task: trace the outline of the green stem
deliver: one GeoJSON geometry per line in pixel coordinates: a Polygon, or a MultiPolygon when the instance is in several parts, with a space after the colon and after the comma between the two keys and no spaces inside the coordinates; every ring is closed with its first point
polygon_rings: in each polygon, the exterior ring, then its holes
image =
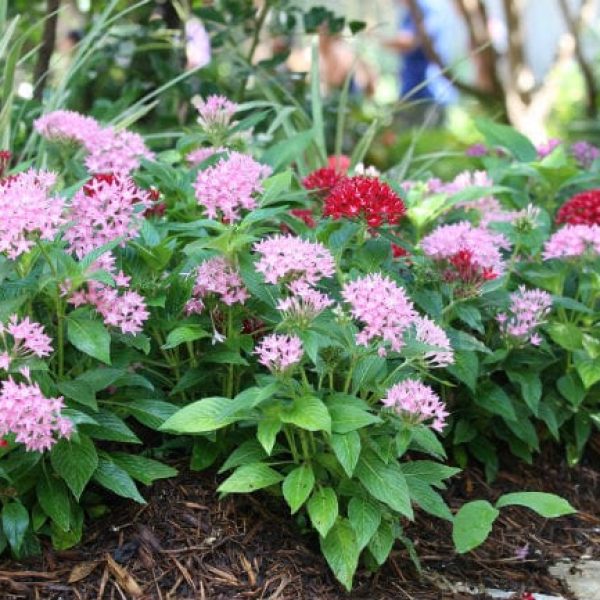
{"type": "Polygon", "coordinates": [[[65,315],[64,310],[64,303],[59,293],[57,293],[56,298],[57,326],[57,347],[58,369],[58,375],[59,379],[62,379],[64,375],[64,319],[65,315]]]}
{"type": "Polygon", "coordinates": [[[352,379],[353,372],[357,362],[357,356],[353,355],[351,359],[350,365],[349,368],[344,385],[344,393],[348,393],[352,379]]]}
{"type": "Polygon", "coordinates": [[[299,455],[295,440],[293,431],[287,426],[284,426],[284,433],[286,437],[293,459],[294,463],[299,464],[299,455]]]}
{"type": "MultiPolygon", "coordinates": [[[[225,397],[230,398],[233,396],[233,390],[235,374],[234,368],[234,364],[230,362],[228,365],[225,393],[225,397]]],[[[232,308],[228,306],[227,329],[227,339],[230,340],[232,336],[233,332],[233,315],[232,308]]]]}

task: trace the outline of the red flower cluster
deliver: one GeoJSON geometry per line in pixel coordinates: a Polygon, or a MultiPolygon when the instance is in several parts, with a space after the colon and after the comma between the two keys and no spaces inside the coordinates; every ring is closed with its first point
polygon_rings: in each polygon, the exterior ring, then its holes
{"type": "Polygon", "coordinates": [[[351,159],[346,155],[333,155],[328,157],[328,167],[333,169],[338,172],[346,174],[350,167],[351,163],[351,159]]]}
{"type": "Polygon", "coordinates": [[[0,448],[7,447],[9,446],[8,442],[6,440],[2,439],[0,439],[0,448]]]}
{"type": "Polygon", "coordinates": [[[583,225],[600,225],[600,189],[594,189],[585,191],[575,195],[560,208],[556,216],[556,223],[560,224],[583,225]]]}
{"type": "Polygon", "coordinates": [[[365,219],[368,225],[375,228],[385,223],[392,225],[397,224],[407,211],[401,198],[394,192],[390,186],[373,177],[355,176],[346,178],[337,185],[325,199],[324,210],[324,215],[337,219],[343,217],[352,219],[357,218],[365,219]]]}
{"type": "Polygon", "coordinates": [[[473,251],[464,248],[452,256],[448,261],[449,265],[447,270],[444,273],[444,279],[448,282],[455,282],[459,281],[465,284],[478,286],[486,281],[495,280],[497,276],[492,267],[481,267],[473,257],[473,251]]]}
{"type": "Polygon", "coordinates": [[[290,214],[299,219],[305,223],[309,228],[316,228],[316,222],[313,215],[312,211],[309,209],[291,209],[290,214]]]}
{"type": "Polygon", "coordinates": [[[391,247],[392,253],[393,258],[401,258],[405,257],[409,255],[409,252],[401,246],[398,245],[394,243],[391,243],[391,247]]]}
{"type": "Polygon", "coordinates": [[[305,189],[317,191],[320,196],[324,197],[328,195],[333,188],[345,179],[345,175],[339,171],[332,167],[326,167],[315,170],[304,179],[302,183],[305,189]]]}

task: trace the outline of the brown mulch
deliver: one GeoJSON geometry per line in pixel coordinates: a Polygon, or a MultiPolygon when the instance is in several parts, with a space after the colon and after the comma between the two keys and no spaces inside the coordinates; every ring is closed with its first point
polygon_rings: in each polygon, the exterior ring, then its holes
{"type": "Polygon", "coordinates": [[[7,600],[29,598],[54,600],[151,599],[267,599],[276,600],[391,599],[438,600],[486,598],[483,594],[470,595],[456,589],[456,582],[515,591],[517,599],[526,591],[571,597],[559,582],[549,575],[547,568],[560,558],[600,557],[600,460],[594,451],[576,468],[568,468],[559,452],[549,449],[530,468],[515,461],[501,471],[496,482],[488,488],[479,470],[470,469],[455,479],[446,497],[455,509],[466,500],[480,498],[496,499],[502,492],[529,490],[555,492],[567,498],[579,511],[577,515],[549,521],[521,508],[504,509],[490,539],[480,548],[464,557],[454,553],[448,524],[420,513],[415,523],[406,526],[406,534],[414,540],[424,570],[420,579],[405,549],[399,544],[382,570],[374,575],[364,570],[357,574],[354,591],[347,595],[335,581],[320,554],[314,534],[304,534],[282,506],[281,500],[264,495],[229,497],[219,501],[214,493],[217,478],[214,474],[183,472],[173,480],[160,482],[144,491],[149,504],[141,506],[115,500],[111,514],[106,519],[90,524],[83,544],[69,551],[56,552],[46,545],[42,556],[19,562],[0,561],[0,598],[7,600]]]}

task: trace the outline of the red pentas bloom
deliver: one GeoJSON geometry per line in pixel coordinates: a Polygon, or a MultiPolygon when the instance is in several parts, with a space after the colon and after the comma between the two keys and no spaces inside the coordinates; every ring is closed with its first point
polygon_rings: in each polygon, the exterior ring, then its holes
{"type": "Polygon", "coordinates": [[[12,156],[12,152],[5,150],[0,150],[0,181],[4,177],[4,173],[7,169],[10,163],[12,156]]]}
{"type": "Polygon", "coordinates": [[[390,186],[376,178],[363,176],[347,177],[337,185],[330,193],[325,200],[324,209],[324,215],[338,219],[343,217],[351,219],[364,219],[369,226],[375,228],[385,223],[392,225],[397,224],[407,211],[402,200],[390,186]]]}
{"type": "Polygon", "coordinates": [[[394,243],[391,243],[391,247],[392,253],[393,258],[401,258],[405,257],[409,255],[409,253],[406,249],[401,246],[394,243]]]}
{"type": "Polygon", "coordinates": [[[350,167],[351,163],[351,159],[346,155],[333,155],[328,157],[328,167],[333,169],[341,173],[346,174],[350,167]]]}
{"type": "Polygon", "coordinates": [[[290,214],[299,219],[305,223],[311,229],[316,227],[316,222],[313,215],[312,211],[309,209],[291,209],[290,214]]]}
{"type": "Polygon", "coordinates": [[[577,194],[565,203],[559,210],[556,216],[556,223],[560,224],[581,225],[600,225],[600,189],[592,189],[577,194]]]}
{"type": "Polygon", "coordinates": [[[493,267],[481,267],[476,260],[472,251],[467,249],[462,249],[448,259],[448,268],[444,273],[444,279],[449,282],[454,282],[458,281],[470,285],[480,285],[484,282],[496,279],[498,274],[494,272],[493,267]]]}
{"type": "Polygon", "coordinates": [[[306,190],[313,190],[317,192],[319,196],[326,197],[334,187],[336,187],[341,181],[345,179],[345,175],[334,168],[330,167],[323,167],[312,172],[301,182],[306,190]]]}

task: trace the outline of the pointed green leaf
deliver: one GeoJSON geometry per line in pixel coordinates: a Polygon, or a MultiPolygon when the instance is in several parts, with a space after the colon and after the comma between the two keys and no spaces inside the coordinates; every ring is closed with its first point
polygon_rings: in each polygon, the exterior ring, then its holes
{"type": "Polygon", "coordinates": [[[338,501],[335,491],[331,488],[321,488],[312,495],[307,504],[307,510],[313,526],[319,533],[323,537],[325,537],[335,522],[338,516],[338,501]]]}
{"type": "Polygon", "coordinates": [[[291,509],[292,514],[296,513],[308,498],[315,484],[315,477],[312,468],[307,464],[303,464],[290,472],[286,477],[282,485],[282,491],[285,499],[291,509]]]}
{"type": "Polygon", "coordinates": [[[381,510],[373,503],[365,499],[357,497],[353,497],[348,504],[348,517],[356,536],[357,543],[359,550],[362,550],[369,542],[379,527],[381,520],[381,510]]]}
{"type": "Polygon", "coordinates": [[[284,479],[282,475],[266,464],[258,462],[240,466],[219,486],[218,491],[228,493],[243,493],[252,492],[278,483],[284,479]]]}
{"type": "Polygon", "coordinates": [[[459,553],[465,553],[475,548],[480,545],[486,540],[499,513],[500,512],[488,502],[483,500],[476,500],[463,505],[454,518],[452,537],[456,548],[459,553]]]}
{"type": "Polygon", "coordinates": [[[360,551],[357,544],[356,536],[352,527],[346,519],[339,518],[330,530],[326,537],[321,539],[321,549],[329,565],[335,576],[344,586],[349,591],[351,590],[353,577],[357,567],[360,551]]]}

